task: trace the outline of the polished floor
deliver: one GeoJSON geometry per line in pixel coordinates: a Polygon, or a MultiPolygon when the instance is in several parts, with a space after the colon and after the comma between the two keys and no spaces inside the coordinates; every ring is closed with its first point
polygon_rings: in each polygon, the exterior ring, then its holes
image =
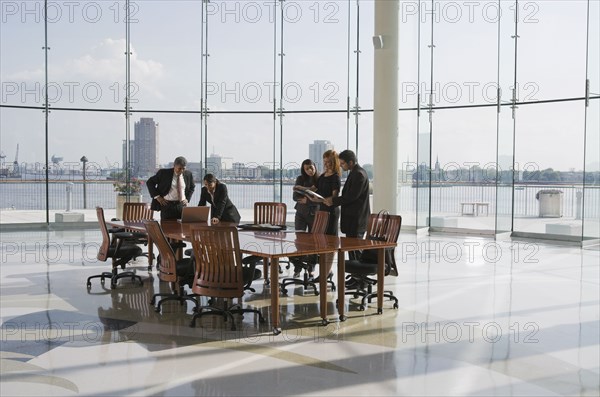
{"type": "Polygon", "coordinates": [[[336,294],[328,291],[330,325],[320,326],[318,297],[302,293],[300,287],[281,300],[282,334],[274,337],[269,324],[270,289],[255,281],[256,293],[246,293],[244,303],[261,309],[268,323],[259,324],[255,314],[237,318],[237,332],[217,316],[206,316],[196,328],[190,328],[191,308],[168,302],[160,315],[148,304],[152,294],[166,289],[148,269],[144,258],[131,265],[145,280],[143,288],[123,279],[115,290],[95,279],[90,290],[85,287],[86,277],[108,269],[108,264],[94,260],[101,236],[98,230],[40,232],[0,232],[1,339],[0,394],[4,396],[42,395],[46,396],[93,395],[194,396],[365,395],[378,396],[419,395],[534,396],[570,395],[598,396],[600,392],[600,251],[539,242],[501,241],[473,237],[423,236],[403,232],[396,252],[400,275],[386,278],[386,287],[399,298],[399,310],[386,300],[383,314],[377,315],[373,303],[361,312],[352,297],[347,296],[348,320],[339,323],[334,306],[336,294]]]}

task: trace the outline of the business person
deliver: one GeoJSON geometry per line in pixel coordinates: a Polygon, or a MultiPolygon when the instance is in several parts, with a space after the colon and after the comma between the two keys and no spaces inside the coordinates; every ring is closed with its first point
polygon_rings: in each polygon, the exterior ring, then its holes
{"type": "MultiPolygon", "coordinates": [[[[317,193],[326,199],[324,200],[311,198],[312,201],[321,203],[320,210],[329,212],[329,219],[326,234],[338,236],[338,229],[340,210],[337,206],[329,204],[333,198],[337,197],[339,193],[341,185],[341,177],[342,171],[340,165],[340,160],[336,151],[332,150],[328,150],[322,155],[323,163],[323,172],[320,176],[317,182],[317,193]]],[[[333,261],[333,254],[327,253],[321,254],[320,274],[327,274],[327,279],[332,280],[334,274],[331,270],[333,261]]],[[[314,280],[317,284],[321,275],[314,280]]]]}
{"type": "MultiPolygon", "coordinates": [[[[294,208],[296,209],[294,225],[296,231],[311,231],[316,209],[317,209],[319,205],[310,201],[306,196],[294,190],[293,195],[293,199],[296,203],[294,208]]],[[[317,183],[319,175],[314,162],[310,159],[305,159],[300,166],[301,174],[296,179],[294,187],[299,186],[313,191],[317,191],[317,183]]]]}
{"type": "Polygon", "coordinates": [[[205,206],[208,202],[211,206],[211,224],[217,224],[221,221],[226,222],[232,222],[236,224],[239,224],[241,217],[237,209],[228,196],[227,188],[225,184],[220,182],[213,174],[206,174],[203,179],[204,186],[201,191],[200,202],[199,200],[198,206],[205,206]]]}
{"type": "Polygon", "coordinates": [[[186,171],[187,161],[185,157],[179,156],[173,162],[173,168],[159,169],[156,174],[147,180],[148,191],[153,199],[151,205],[152,210],[161,212],[161,219],[180,219],[183,207],[187,205],[191,199],[195,186],[191,171],[186,171]]]}
{"type": "MultiPolygon", "coordinates": [[[[363,237],[367,227],[368,217],[370,213],[369,192],[369,181],[367,173],[358,163],[357,157],[353,151],[349,150],[344,150],[339,155],[340,166],[345,171],[350,171],[345,182],[340,196],[327,197],[324,201],[324,204],[336,207],[340,205],[341,209],[340,230],[348,237],[363,237]]],[[[352,260],[356,253],[350,252],[349,255],[352,260]]]]}

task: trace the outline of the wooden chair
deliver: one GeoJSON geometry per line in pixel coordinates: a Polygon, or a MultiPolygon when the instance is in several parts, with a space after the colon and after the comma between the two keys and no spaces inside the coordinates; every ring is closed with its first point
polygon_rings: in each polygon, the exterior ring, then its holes
{"type": "MultiPolygon", "coordinates": [[[[227,307],[225,301],[221,309],[214,306],[203,306],[197,310],[192,319],[190,326],[194,327],[197,319],[205,315],[220,315],[231,320],[231,329],[235,331],[235,324],[232,313],[254,312],[259,316],[259,321],[263,323],[264,319],[260,311],[256,309],[243,309],[240,302],[244,292],[244,273],[237,228],[233,226],[216,226],[194,225],[191,229],[192,244],[196,263],[195,275],[192,288],[192,292],[197,295],[210,297],[213,302],[218,298],[231,299],[238,298],[238,303],[227,307]]],[[[247,276],[251,274],[246,272],[247,276]]]]}
{"type": "Polygon", "coordinates": [[[285,203],[275,202],[255,202],[254,205],[254,224],[266,224],[286,226],[287,207],[285,203]]]}
{"type": "MultiPolygon", "coordinates": [[[[373,292],[372,288],[378,281],[370,277],[376,275],[378,264],[376,258],[377,255],[368,255],[370,259],[364,259],[367,257],[364,253],[368,251],[363,251],[363,255],[358,259],[352,259],[345,262],[345,271],[349,274],[346,278],[346,295],[352,295],[355,297],[362,296],[362,300],[358,310],[364,310],[367,300],[369,304],[372,298],[377,296],[376,292],[373,292]]],[[[400,231],[402,219],[400,215],[388,215],[388,221],[383,221],[379,214],[370,214],[367,227],[367,239],[380,240],[397,243],[400,231]]],[[[392,274],[397,275],[397,269],[394,252],[395,248],[385,248],[385,268],[384,272],[385,276],[392,274]]],[[[384,296],[394,301],[393,308],[398,309],[398,301],[391,291],[384,291],[384,296]]],[[[372,249],[370,254],[374,253],[372,249]]]]}
{"type": "Polygon", "coordinates": [[[144,225],[149,236],[158,249],[161,257],[161,261],[158,267],[158,276],[161,281],[171,283],[172,287],[172,292],[168,293],[157,293],[153,295],[150,304],[154,305],[157,298],[161,298],[155,309],[157,312],[161,312],[161,306],[164,302],[174,300],[179,301],[182,305],[187,301],[192,301],[195,305],[197,310],[199,302],[196,296],[185,294],[184,285],[192,286],[194,277],[194,265],[192,259],[188,257],[177,260],[172,245],[168,242],[158,221],[152,220],[144,221],[144,225]]]}
{"type": "MultiPolygon", "coordinates": [[[[286,203],[275,202],[254,202],[254,224],[267,224],[281,226],[286,226],[287,208],[286,203]]],[[[261,256],[250,255],[243,258],[243,264],[247,266],[254,275],[254,270],[259,262],[263,261],[263,269],[265,284],[269,285],[268,270],[268,264],[261,256]]],[[[255,289],[251,287],[252,279],[243,287],[255,293],[255,289]]],[[[261,278],[259,274],[257,278],[261,278]]]]}
{"type": "MultiPolygon", "coordinates": [[[[295,278],[284,278],[280,284],[281,292],[285,295],[287,295],[287,286],[292,285],[302,285],[305,290],[310,286],[314,289],[314,294],[318,295],[319,293],[314,279],[308,277],[315,265],[319,263],[319,255],[314,255],[308,255],[296,257],[290,257],[290,261],[294,266],[298,266],[302,268],[304,272],[303,279],[295,278]]],[[[325,211],[316,211],[311,231],[312,234],[325,234],[327,228],[329,217],[329,212],[325,211]]],[[[332,287],[335,291],[335,286],[332,287]]]]}
{"type": "Polygon", "coordinates": [[[104,262],[111,258],[112,262],[112,268],[111,272],[106,272],[88,277],[87,282],[87,287],[91,289],[91,279],[96,278],[100,278],[103,285],[107,277],[111,280],[111,289],[116,287],[118,279],[130,277],[132,281],[139,280],[141,286],[144,283],[140,276],[136,275],[134,271],[124,271],[118,274],[118,267],[125,269],[126,264],[131,260],[141,255],[142,251],[140,247],[126,241],[133,238],[132,234],[127,232],[114,232],[111,239],[105,220],[103,208],[96,207],[98,221],[102,235],[102,242],[97,255],[97,259],[104,262]]]}
{"type": "MultiPolygon", "coordinates": [[[[150,203],[141,203],[125,202],[123,205],[122,221],[139,221],[152,220],[154,213],[151,209],[150,203]]],[[[129,242],[139,245],[148,246],[148,239],[145,233],[130,231],[125,228],[120,231],[132,232],[133,237],[129,242]]],[[[148,271],[152,271],[151,260],[155,258],[150,258],[150,251],[142,253],[142,256],[146,256],[149,260],[148,271]]],[[[118,220],[117,218],[112,220],[118,220]]]]}

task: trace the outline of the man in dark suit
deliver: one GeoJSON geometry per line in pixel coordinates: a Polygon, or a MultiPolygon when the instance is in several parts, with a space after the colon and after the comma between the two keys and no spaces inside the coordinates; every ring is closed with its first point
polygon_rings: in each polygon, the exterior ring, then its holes
{"type": "Polygon", "coordinates": [[[187,205],[191,198],[195,188],[192,173],[186,170],[187,160],[181,156],[175,159],[173,168],[163,169],[158,170],[156,174],[147,180],[147,186],[150,194],[153,199],[151,205],[152,210],[157,211],[161,211],[161,219],[180,219],[183,207],[187,205]]]}
{"type": "MultiPolygon", "coordinates": [[[[347,237],[363,237],[367,227],[368,217],[370,213],[369,192],[369,182],[367,173],[358,163],[357,158],[354,152],[350,150],[344,150],[339,155],[340,166],[345,171],[350,171],[345,182],[340,196],[325,199],[324,204],[332,206],[341,206],[340,229],[347,237]]],[[[351,260],[354,256],[349,252],[351,260]]]]}

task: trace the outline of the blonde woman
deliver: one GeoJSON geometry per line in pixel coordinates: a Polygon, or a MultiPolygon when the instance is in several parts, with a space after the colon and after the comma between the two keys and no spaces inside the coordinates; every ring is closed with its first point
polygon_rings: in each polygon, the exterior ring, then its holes
{"type": "MultiPolygon", "coordinates": [[[[342,172],[338,155],[334,150],[328,150],[323,155],[323,172],[317,181],[317,189],[316,193],[324,197],[325,201],[329,202],[338,196],[341,186],[341,174],[342,172]]],[[[329,206],[324,203],[322,199],[312,201],[320,202],[320,210],[326,211],[330,213],[326,234],[333,235],[337,235],[339,222],[340,210],[338,206],[329,206]]],[[[325,271],[329,272],[327,278],[331,280],[333,274],[330,270],[333,262],[333,255],[329,254],[323,254],[324,259],[319,273],[326,274],[325,271]]]]}

